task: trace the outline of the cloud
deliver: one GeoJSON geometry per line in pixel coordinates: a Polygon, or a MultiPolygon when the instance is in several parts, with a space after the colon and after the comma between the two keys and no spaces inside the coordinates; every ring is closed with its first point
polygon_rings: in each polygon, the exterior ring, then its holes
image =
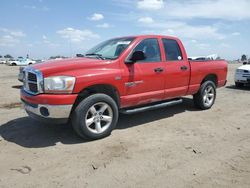
{"type": "Polygon", "coordinates": [[[225,48],[230,48],[231,46],[231,45],[226,43],[222,43],[221,42],[220,47],[225,48]]]}
{"type": "Polygon", "coordinates": [[[42,7],[38,6],[40,7],[33,5],[24,5],[23,8],[32,10],[45,11],[49,11],[50,9],[49,8],[45,6],[42,7]]]}
{"type": "Polygon", "coordinates": [[[50,41],[46,35],[43,35],[42,38],[42,43],[43,43],[50,47],[58,47],[59,45],[50,41]]]}
{"type": "Polygon", "coordinates": [[[153,28],[159,34],[177,36],[181,38],[196,39],[210,39],[221,40],[225,38],[226,36],[218,31],[219,30],[218,28],[214,26],[198,25],[191,25],[185,22],[177,21],[158,21],[160,22],[155,22],[151,24],[141,26],[144,27],[149,28],[153,28]]]}
{"type": "Polygon", "coordinates": [[[111,26],[111,25],[107,23],[102,23],[104,24],[100,24],[96,25],[96,27],[101,28],[110,28],[111,26]]]}
{"type": "Polygon", "coordinates": [[[0,28],[0,46],[11,47],[12,47],[18,44],[22,38],[26,36],[26,34],[21,31],[9,30],[11,29],[4,28],[0,28]]]}
{"type": "Polygon", "coordinates": [[[141,0],[137,2],[137,7],[138,9],[149,10],[158,10],[163,8],[164,7],[164,3],[163,0],[141,0]]]}
{"type": "Polygon", "coordinates": [[[1,36],[0,39],[0,46],[11,47],[12,47],[19,43],[20,41],[19,39],[12,37],[14,36],[8,35],[3,35],[5,36],[1,36]]]}
{"type": "Polygon", "coordinates": [[[94,13],[90,18],[90,20],[94,21],[98,21],[104,19],[104,16],[103,15],[98,13],[94,13]]]}
{"type": "Polygon", "coordinates": [[[142,17],[138,19],[138,22],[144,24],[150,24],[154,22],[154,20],[150,17],[142,17]]]}
{"type": "Polygon", "coordinates": [[[37,7],[33,5],[24,5],[23,7],[26,9],[36,9],[37,7]]]}
{"type": "Polygon", "coordinates": [[[15,37],[25,37],[26,35],[21,31],[11,31],[10,34],[11,35],[15,37]]]}
{"type": "Polygon", "coordinates": [[[68,27],[70,28],[67,28],[57,31],[57,35],[58,34],[63,38],[67,39],[72,42],[80,42],[91,39],[92,38],[99,38],[99,35],[96,34],[89,30],[85,29],[86,30],[81,30],[72,28],[68,27]]]}
{"type": "Polygon", "coordinates": [[[250,1],[248,0],[236,0],[238,1],[232,0],[207,0],[197,1],[193,0],[191,1],[167,1],[166,4],[167,9],[168,10],[163,13],[164,15],[169,17],[170,18],[189,19],[198,18],[213,19],[232,20],[237,20],[250,19],[250,1]]]}
{"type": "Polygon", "coordinates": [[[231,34],[234,36],[238,36],[242,34],[239,32],[235,32],[231,34]]]}

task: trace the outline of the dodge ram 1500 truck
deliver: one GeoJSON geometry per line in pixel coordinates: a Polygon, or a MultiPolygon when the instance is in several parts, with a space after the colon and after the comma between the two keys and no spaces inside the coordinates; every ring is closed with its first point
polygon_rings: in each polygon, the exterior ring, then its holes
{"type": "Polygon", "coordinates": [[[223,87],[226,83],[227,69],[227,62],[223,60],[205,61],[188,61],[186,52],[182,43],[178,38],[165,36],[151,35],[144,35],[142,36],[133,36],[116,38],[105,41],[89,50],[83,57],[55,61],[51,61],[26,67],[24,71],[23,87],[21,91],[21,99],[29,116],[35,119],[50,122],[71,123],[75,131],[80,137],[90,139],[98,139],[108,136],[115,127],[118,121],[119,112],[128,114],[161,107],[168,106],[182,102],[181,96],[192,95],[195,106],[203,110],[209,109],[214,104],[216,96],[216,88],[223,87]]]}

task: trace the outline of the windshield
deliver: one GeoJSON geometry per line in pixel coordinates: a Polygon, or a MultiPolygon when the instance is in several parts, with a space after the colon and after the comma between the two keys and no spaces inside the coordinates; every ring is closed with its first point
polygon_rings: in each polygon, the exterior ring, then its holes
{"type": "Polygon", "coordinates": [[[103,59],[115,59],[119,57],[121,53],[125,50],[134,39],[135,38],[129,37],[130,38],[126,37],[127,38],[121,38],[111,39],[103,42],[94,47],[85,53],[84,57],[91,57],[103,59]]]}

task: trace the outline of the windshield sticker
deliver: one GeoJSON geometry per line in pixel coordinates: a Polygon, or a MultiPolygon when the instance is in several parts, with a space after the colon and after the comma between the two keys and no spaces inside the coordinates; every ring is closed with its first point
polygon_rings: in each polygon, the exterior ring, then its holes
{"type": "Polygon", "coordinates": [[[118,40],[117,45],[122,44],[126,44],[126,45],[130,44],[131,41],[119,41],[118,40]]]}

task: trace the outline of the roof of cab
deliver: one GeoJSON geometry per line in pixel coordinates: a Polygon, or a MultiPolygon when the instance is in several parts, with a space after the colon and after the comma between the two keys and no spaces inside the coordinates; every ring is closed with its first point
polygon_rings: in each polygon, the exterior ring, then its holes
{"type": "Polygon", "coordinates": [[[146,35],[136,35],[126,36],[114,37],[117,38],[128,38],[132,37],[139,38],[166,38],[178,40],[180,39],[174,36],[159,35],[154,35],[150,34],[148,35],[144,34],[146,35]]]}

